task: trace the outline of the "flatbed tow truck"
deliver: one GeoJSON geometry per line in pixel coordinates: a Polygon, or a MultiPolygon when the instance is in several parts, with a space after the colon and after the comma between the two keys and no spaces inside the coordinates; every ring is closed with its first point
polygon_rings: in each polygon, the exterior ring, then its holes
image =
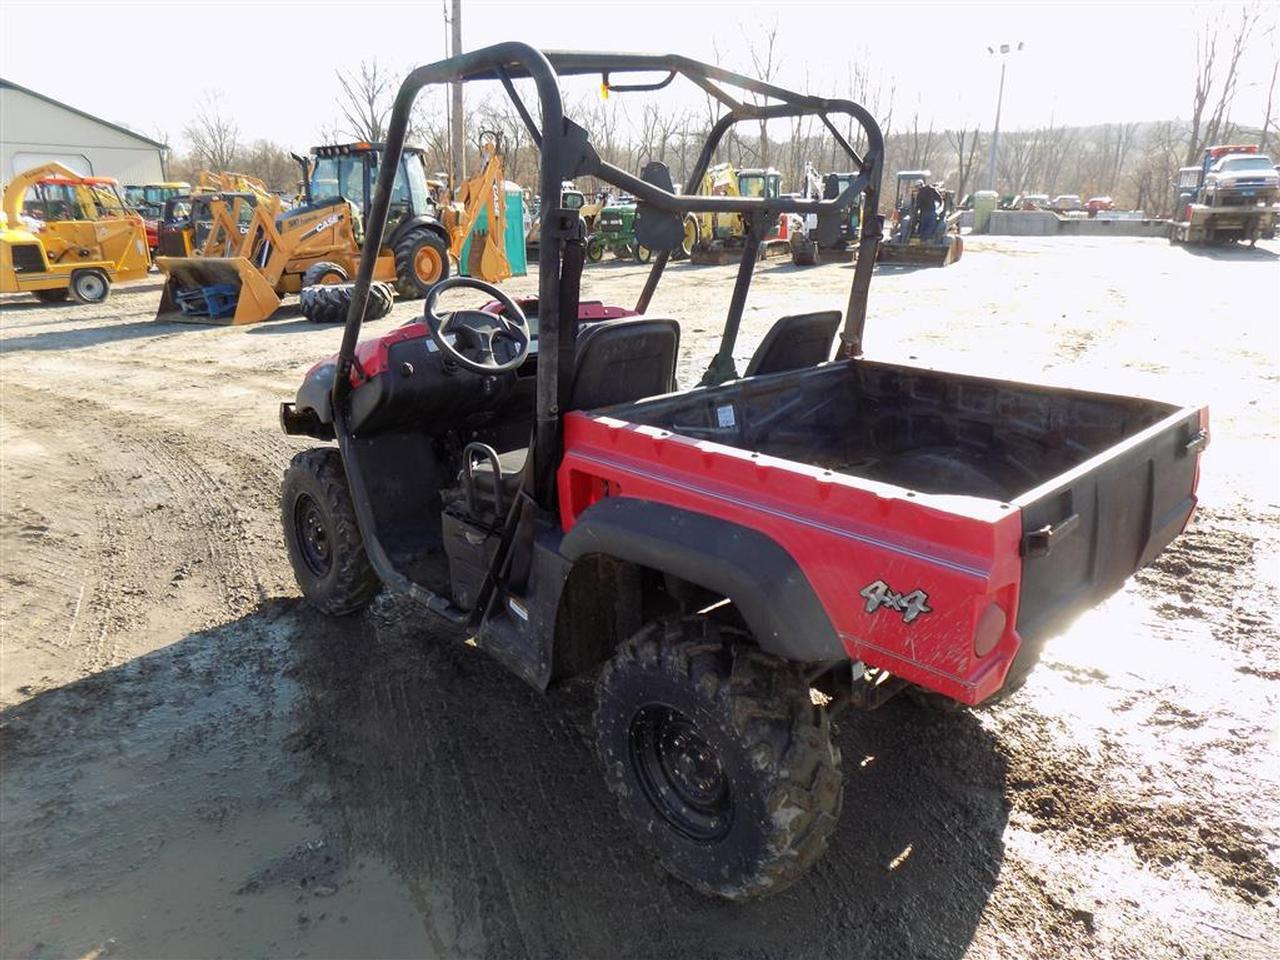
{"type": "Polygon", "coordinates": [[[538,300],[517,303],[481,280],[452,277],[426,296],[423,320],[359,342],[377,250],[365,245],[339,353],[315,365],[280,414],[284,431],[322,442],[296,456],[284,476],[280,513],[292,567],[306,601],[332,616],[357,614],[383,588],[412,599],[404,614],[450,625],[540,691],[588,672],[596,674],[595,749],[622,816],[667,870],[700,892],[735,899],[771,894],[798,880],[820,856],[842,811],[843,783],[831,719],[844,708],[873,709],[904,690],[975,706],[1018,687],[1053,632],[1115,591],[1180,533],[1191,517],[1208,424],[1206,407],[965,375],[862,356],[869,287],[882,232],[879,217],[863,217],[847,308],[781,317],[741,374],[732,357],[761,238],[784,213],[839,226],[853,209],[877,210],[885,144],[875,118],[853,101],[808,96],[681,56],[540,51],[512,41],[414,69],[397,96],[367,230],[376,237],[386,228],[393,175],[419,89],[454,82],[500,82],[541,150],[541,196],[558,198],[563,180],[591,176],[637,198],[637,239],[656,254],[633,310],[580,300],[586,237],[576,209],[543,211],[538,300]],[[724,105],[682,192],[662,163],[648,163],[639,177],[600,158],[587,131],[564,114],[560,78],[598,75],[607,90],[634,94],[686,80],[724,105]],[[682,243],[684,217],[701,212],[744,216],[751,242],[742,250],[718,353],[696,389],[675,389],[679,322],[647,312],[667,262],[682,243]],[[855,175],[835,198],[705,196],[696,193],[717,146],[734,124],[808,115],[823,121],[855,175]],[[471,287],[489,303],[442,313],[439,295],[471,287]],[[855,151],[839,130],[860,125],[866,152],[855,151]],[[526,80],[538,103],[526,106],[513,81],[526,80]]]}
{"type": "Polygon", "coordinates": [[[1188,244],[1219,244],[1246,242],[1256,246],[1256,240],[1273,236],[1280,216],[1280,176],[1268,157],[1258,153],[1257,145],[1220,145],[1206,149],[1200,166],[1181,167],[1175,187],[1178,197],[1174,219],[1170,226],[1170,242],[1188,244]]]}

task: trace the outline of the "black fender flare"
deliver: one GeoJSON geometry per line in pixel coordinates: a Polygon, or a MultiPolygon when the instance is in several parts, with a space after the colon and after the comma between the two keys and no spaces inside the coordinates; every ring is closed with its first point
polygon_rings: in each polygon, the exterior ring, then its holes
{"type": "Polygon", "coordinates": [[[819,598],[796,560],[778,542],[757,530],[716,517],[650,501],[624,497],[608,497],[585,510],[562,540],[559,552],[570,561],[598,553],[670,574],[729,598],[738,609],[761,649],[792,661],[815,662],[849,657],[819,598]]]}

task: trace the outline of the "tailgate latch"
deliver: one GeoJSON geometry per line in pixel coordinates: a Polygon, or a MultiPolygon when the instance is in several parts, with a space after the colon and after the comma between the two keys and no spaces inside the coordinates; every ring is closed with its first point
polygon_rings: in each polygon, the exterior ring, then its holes
{"type": "Polygon", "coordinates": [[[1184,455],[1188,455],[1199,452],[1205,449],[1209,442],[1209,431],[1203,428],[1194,433],[1185,444],[1183,449],[1184,455]]]}
{"type": "Polygon", "coordinates": [[[1079,513],[1074,513],[1056,524],[1046,525],[1036,530],[1026,533],[1022,539],[1021,550],[1022,555],[1028,557],[1042,557],[1047,556],[1051,553],[1054,543],[1074,530],[1079,524],[1079,513]]]}

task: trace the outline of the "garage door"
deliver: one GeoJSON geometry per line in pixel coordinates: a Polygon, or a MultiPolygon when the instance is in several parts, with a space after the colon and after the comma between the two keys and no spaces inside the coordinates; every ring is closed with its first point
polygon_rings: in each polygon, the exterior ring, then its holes
{"type": "Polygon", "coordinates": [[[59,153],[41,153],[15,152],[12,161],[13,169],[10,175],[16,175],[39,165],[53,161],[60,163],[82,176],[91,176],[94,172],[91,164],[87,157],[81,154],[59,153]]]}

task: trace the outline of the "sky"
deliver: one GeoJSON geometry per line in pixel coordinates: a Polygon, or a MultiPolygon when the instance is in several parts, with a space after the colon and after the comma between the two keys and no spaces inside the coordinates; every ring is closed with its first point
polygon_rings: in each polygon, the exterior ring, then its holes
{"type": "MultiPolygon", "coordinates": [[[[1148,3],[1062,4],[813,3],[625,2],[498,2],[463,0],[463,43],[467,50],[514,38],[545,48],[683,53],[750,73],[748,46],[777,24],[778,84],[819,94],[837,93],[854,60],[895,88],[895,129],[918,112],[921,126],[992,125],[1001,61],[986,50],[1005,41],[1025,48],[1008,58],[1001,128],[1065,125],[1187,117],[1193,86],[1195,29],[1204,16],[1226,23],[1240,5],[1148,3]]],[[[236,118],[244,141],[267,138],[298,150],[311,146],[338,116],[336,70],[374,57],[398,73],[445,55],[444,1],[349,3],[314,0],[103,2],[6,0],[0,6],[0,76],[185,149],[182,131],[194,104],[216,92],[222,110],[236,118]],[[202,34],[218,47],[199,57],[202,34]],[[49,37],[56,36],[56,58],[50,58],[49,37]],[[82,28],[70,28],[76,17],[86,18],[82,28]]],[[[1245,64],[1234,119],[1260,125],[1280,30],[1280,4],[1263,4],[1266,30],[1245,64]]]]}

